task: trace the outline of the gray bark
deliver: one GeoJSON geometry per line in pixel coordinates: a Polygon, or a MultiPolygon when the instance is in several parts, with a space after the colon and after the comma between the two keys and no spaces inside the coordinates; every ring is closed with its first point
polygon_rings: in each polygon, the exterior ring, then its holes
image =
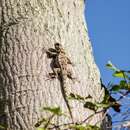
{"type": "Polygon", "coordinates": [[[112,130],[112,120],[111,116],[107,114],[103,120],[102,123],[102,129],[105,130],[112,130]]]}
{"type": "MultiPolygon", "coordinates": [[[[70,81],[68,81],[68,89],[72,92],[86,97],[90,94],[93,98],[93,101],[101,101],[103,97],[103,91],[100,85],[100,76],[99,71],[96,65],[92,54],[92,50],[84,20],[84,0],[1,0],[0,3],[0,101],[1,99],[0,107],[1,115],[0,122],[8,124],[8,130],[34,130],[34,124],[40,119],[44,116],[47,116],[47,113],[41,112],[41,108],[45,106],[61,106],[64,112],[68,113],[63,97],[61,93],[60,84],[57,79],[51,80],[47,80],[47,74],[51,71],[50,62],[46,55],[45,50],[53,46],[55,42],[60,42],[63,46],[72,61],[74,65],[72,68],[73,74],[79,82],[73,83],[70,81]]],[[[84,109],[83,104],[76,101],[71,101],[72,109],[75,121],[82,121],[87,117],[94,112],[84,109]]],[[[90,121],[92,123],[96,122],[100,120],[103,114],[100,114],[90,121]]],[[[59,122],[68,122],[71,120],[68,118],[65,119],[61,117],[59,122]]]]}

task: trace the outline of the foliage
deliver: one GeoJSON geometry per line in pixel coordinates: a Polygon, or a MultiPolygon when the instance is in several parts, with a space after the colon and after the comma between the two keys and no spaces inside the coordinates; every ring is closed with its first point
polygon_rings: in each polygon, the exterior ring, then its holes
{"type": "MultiPolygon", "coordinates": [[[[82,121],[78,122],[70,122],[67,124],[56,124],[58,123],[54,120],[61,117],[62,115],[64,118],[68,117],[61,109],[59,106],[53,107],[44,107],[43,106],[42,111],[47,113],[48,116],[41,119],[35,124],[36,130],[54,130],[52,129],[65,130],[100,130],[102,129],[97,126],[98,122],[94,125],[90,125],[88,122],[90,118],[91,118],[96,114],[100,113],[101,112],[106,112],[106,115],[108,111],[106,111],[110,108],[113,108],[114,111],[120,113],[121,113],[120,107],[124,105],[121,104],[121,100],[125,98],[129,95],[130,91],[130,70],[126,71],[127,70],[122,70],[118,68],[109,61],[106,65],[106,67],[110,70],[112,70],[112,76],[119,79],[118,82],[119,83],[113,84],[114,83],[109,83],[107,87],[102,83],[102,79],[101,81],[101,85],[104,90],[105,93],[102,102],[94,102],[92,99],[91,101],[92,97],[91,95],[86,96],[88,97],[83,97],[82,95],[71,93],[70,94],[68,98],[70,100],[75,100],[80,102],[83,103],[83,107],[86,109],[93,110],[91,111],[95,112],[82,121]],[[113,94],[118,95],[116,94],[120,94],[121,95],[117,99],[113,97],[113,94]],[[102,111],[99,111],[100,110],[102,111]]],[[[6,128],[2,125],[0,125],[0,129],[3,130],[6,128]]],[[[126,125],[121,124],[121,126],[128,127],[130,127],[130,125],[126,125]]],[[[127,110],[126,114],[126,116],[128,112],[127,110]]],[[[103,120],[102,118],[101,122],[103,120]]],[[[129,106],[128,107],[129,109],[129,106]]],[[[124,115],[125,117],[125,114],[124,115]]]]}
{"type": "MultiPolygon", "coordinates": [[[[121,114],[121,106],[123,106],[128,107],[127,111],[122,114],[125,117],[122,119],[127,119],[128,115],[130,112],[130,110],[128,104],[126,106],[125,105],[121,103],[121,100],[129,96],[130,92],[130,70],[122,70],[118,68],[109,61],[106,65],[107,68],[112,71],[112,76],[118,79],[118,83],[114,84],[113,83],[109,83],[108,86],[106,86],[102,83],[102,79],[101,81],[101,85],[104,90],[104,97],[102,101],[103,102],[94,102],[92,99],[91,101],[92,97],[93,96],[89,95],[86,97],[84,97],[81,95],[73,93],[70,93],[69,97],[67,98],[70,100],[74,100],[78,101],[83,104],[83,107],[92,111],[93,111],[93,114],[92,114],[85,119],[79,122],[70,122],[67,124],[60,124],[55,121],[55,119],[57,119],[63,116],[63,118],[69,117],[61,110],[60,106],[52,107],[52,106],[47,107],[47,106],[42,108],[42,111],[47,113],[48,116],[41,119],[35,124],[36,130],[51,130],[55,129],[60,130],[102,130],[96,125],[100,122],[96,122],[95,125],[91,125],[88,123],[90,118],[91,118],[95,115],[101,112],[103,112],[107,114],[109,114],[107,110],[110,108],[111,108],[116,112],[121,114]],[[113,94],[118,95],[118,99],[113,97],[113,94]]],[[[121,125],[121,126],[130,128],[130,123],[122,123],[124,121],[121,121],[121,125]]],[[[1,130],[5,130],[6,128],[7,127],[2,124],[0,124],[0,128],[1,130]]],[[[4,105],[3,101],[0,101],[1,104],[4,105]]],[[[129,119],[128,120],[124,120],[130,122],[129,119]]],[[[103,120],[102,118],[101,121],[103,120]]]]}
{"type": "MultiPolygon", "coordinates": [[[[100,130],[100,128],[98,126],[94,125],[90,125],[88,124],[84,125],[84,120],[83,122],[79,122],[79,124],[77,123],[73,123],[73,122],[66,124],[62,124],[58,125],[53,122],[53,120],[57,115],[57,117],[62,116],[66,116],[62,111],[60,107],[44,107],[43,110],[47,112],[51,113],[50,116],[49,116],[45,118],[45,117],[38,121],[35,125],[36,129],[39,130],[48,130],[52,129],[57,128],[60,130],[64,130],[63,127],[66,129],[77,130],[100,130]]],[[[75,100],[77,99],[78,101],[77,97],[75,100]]],[[[74,94],[73,95],[74,97],[74,94]]]]}
{"type": "Polygon", "coordinates": [[[118,99],[115,99],[116,103],[115,109],[119,109],[120,106],[122,106],[123,107],[123,111],[122,112],[118,111],[120,112],[120,116],[122,117],[122,121],[120,117],[120,121],[118,121],[118,128],[120,124],[121,127],[128,127],[128,128],[130,127],[130,123],[128,123],[129,125],[124,124],[128,122],[129,122],[129,118],[128,118],[129,116],[130,111],[129,110],[129,104],[130,106],[129,102],[130,86],[130,70],[123,70],[118,68],[109,61],[107,65],[106,66],[108,69],[112,70],[112,74],[113,72],[112,76],[116,78],[118,82],[119,83],[113,84],[114,83],[109,84],[109,90],[110,96],[114,94],[117,98],[118,96],[118,99]],[[125,120],[125,123],[124,120],[125,119],[126,119],[128,120],[125,120]],[[128,104],[125,103],[127,102],[128,104]],[[119,106],[117,105],[121,105],[119,106]],[[123,102],[124,101],[126,102],[123,102]],[[119,103],[120,101],[120,104],[119,103]]]}
{"type": "Polygon", "coordinates": [[[63,114],[60,108],[61,107],[52,107],[54,108],[48,107],[44,107],[43,110],[53,113],[53,114],[61,116],[63,114]]]}
{"type": "Polygon", "coordinates": [[[5,130],[5,127],[2,125],[0,125],[0,129],[3,130],[5,130]]]}
{"type": "Polygon", "coordinates": [[[60,116],[64,115],[61,110],[60,107],[44,107],[43,110],[51,113],[51,115],[49,117],[45,118],[43,118],[35,124],[35,128],[36,126],[38,130],[47,130],[48,126],[52,125],[50,126],[56,125],[52,123],[53,118],[56,116],[60,116]],[[43,125],[43,127],[42,128],[39,126],[43,125]]]}
{"type": "Polygon", "coordinates": [[[72,125],[70,128],[73,130],[102,130],[100,128],[95,125],[84,125],[86,126],[82,125],[72,125]]]}
{"type": "Polygon", "coordinates": [[[121,70],[114,65],[109,61],[106,65],[107,68],[113,71],[113,72],[112,76],[120,79],[119,83],[117,84],[108,84],[110,85],[106,87],[101,80],[101,85],[104,89],[105,93],[103,101],[99,103],[100,102],[92,102],[91,99],[92,99],[91,95],[86,96],[88,97],[84,97],[82,96],[77,94],[71,93],[70,94],[68,99],[71,100],[76,100],[83,103],[84,108],[94,111],[94,114],[91,115],[85,119],[83,121],[74,123],[75,122],[71,122],[67,124],[55,124],[55,122],[54,120],[56,116],[58,117],[62,116],[66,117],[66,114],[62,112],[61,108],[59,106],[57,107],[45,107],[44,106],[43,111],[50,113],[50,116],[42,118],[42,119],[35,124],[35,126],[37,129],[38,130],[48,130],[56,128],[59,130],[64,130],[68,129],[75,130],[100,130],[102,129],[97,126],[96,127],[97,122],[95,125],[91,125],[87,123],[88,120],[96,114],[101,112],[104,111],[108,112],[106,111],[110,108],[113,108],[114,111],[120,113],[120,109],[121,105],[119,101],[125,96],[130,93],[130,71],[121,70]],[[112,94],[112,93],[116,93],[115,94],[122,92],[120,91],[124,90],[127,92],[123,94],[125,95],[120,96],[120,97],[118,100],[113,97],[112,94]],[[101,111],[99,111],[100,109],[101,111]]]}
{"type": "Polygon", "coordinates": [[[117,78],[121,78],[121,81],[120,79],[119,84],[115,84],[113,85],[112,83],[110,91],[114,91],[117,92],[123,89],[128,90],[126,91],[130,91],[130,71],[122,70],[121,70],[117,68],[110,62],[105,66],[108,68],[112,70],[113,70],[113,76],[117,78]]]}
{"type": "Polygon", "coordinates": [[[70,93],[69,98],[69,99],[73,100],[84,101],[88,99],[92,99],[91,95],[86,96],[88,97],[83,97],[80,95],[72,93],[70,93]]]}

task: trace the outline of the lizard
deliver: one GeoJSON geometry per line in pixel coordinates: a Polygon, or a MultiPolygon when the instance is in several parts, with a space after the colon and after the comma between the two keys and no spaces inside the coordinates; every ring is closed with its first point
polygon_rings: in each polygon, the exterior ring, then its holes
{"type": "Polygon", "coordinates": [[[51,63],[52,71],[54,72],[50,73],[49,72],[49,76],[52,78],[55,78],[57,75],[58,80],[59,79],[61,87],[61,91],[65,102],[71,118],[73,122],[73,117],[72,112],[70,107],[69,102],[67,98],[68,96],[66,88],[67,90],[67,78],[71,78],[69,79],[73,80],[71,72],[67,70],[67,68],[68,64],[72,64],[71,60],[67,57],[65,51],[60,43],[56,43],[54,44],[55,48],[53,48],[55,49],[51,48],[47,50],[47,54],[49,58],[52,58],[52,65],[51,63]]]}

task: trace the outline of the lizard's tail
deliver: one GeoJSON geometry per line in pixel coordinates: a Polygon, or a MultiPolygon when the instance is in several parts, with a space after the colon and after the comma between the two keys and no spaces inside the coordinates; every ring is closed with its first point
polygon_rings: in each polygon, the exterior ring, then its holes
{"type": "Polygon", "coordinates": [[[61,85],[61,89],[63,97],[69,112],[69,114],[72,120],[72,122],[74,122],[72,113],[71,108],[69,104],[69,102],[67,98],[68,98],[67,84],[66,78],[62,76],[60,77],[61,85]]]}

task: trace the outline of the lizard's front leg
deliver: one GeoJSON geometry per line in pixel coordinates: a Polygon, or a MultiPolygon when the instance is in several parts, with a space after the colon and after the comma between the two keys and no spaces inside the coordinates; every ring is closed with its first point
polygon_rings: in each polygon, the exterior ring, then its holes
{"type": "Polygon", "coordinates": [[[51,79],[58,78],[59,70],[60,72],[59,68],[53,68],[52,70],[54,71],[51,73],[49,73],[49,76],[51,79]]]}

